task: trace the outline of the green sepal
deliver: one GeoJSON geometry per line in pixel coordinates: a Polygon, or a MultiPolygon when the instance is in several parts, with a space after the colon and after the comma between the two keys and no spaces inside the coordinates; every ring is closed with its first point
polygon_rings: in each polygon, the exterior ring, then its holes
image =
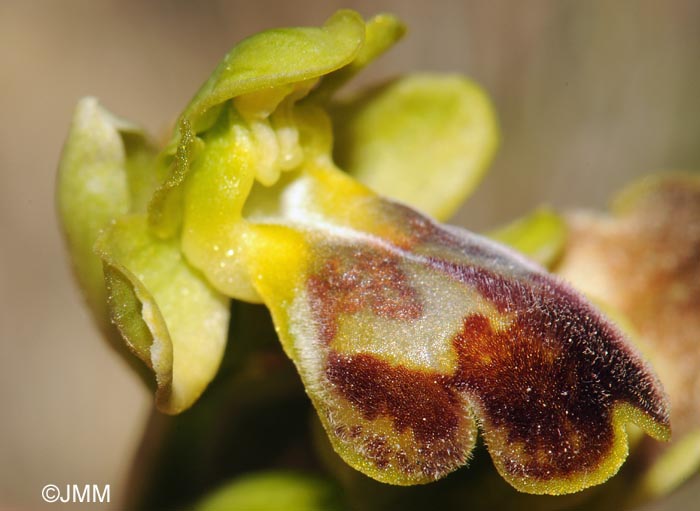
{"type": "Polygon", "coordinates": [[[93,247],[100,233],[112,220],[129,212],[142,210],[155,185],[154,166],[155,150],[139,128],[114,116],[102,107],[94,97],[85,97],[78,103],[59,165],[56,189],[56,200],[59,217],[76,277],[98,324],[104,330],[110,330],[110,325],[106,308],[106,298],[101,260],[93,253],[93,247]]]}
{"type": "Polygon", "coordinates": [[[157,385],[156,405],[160,411],[171,414],[179,413],[193,404],[216,373],[222,358],[227,335],[229,315],[229,300],[212,289],[198,273],[190,267],[184,259],[175,240],[160,240],[149,232],[145,215],[133,215],[124,217],[113,223],[99,238],[95,248],[104,263],[104,273],[111,319],[119,329],[127,345],[154,373],[157,385]]]}

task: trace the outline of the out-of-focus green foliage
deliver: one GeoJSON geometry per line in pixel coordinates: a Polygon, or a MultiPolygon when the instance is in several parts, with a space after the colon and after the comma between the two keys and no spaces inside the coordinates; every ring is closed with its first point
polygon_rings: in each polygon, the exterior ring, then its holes
{"type": "Polygon", "coordinates": [[[277,511],[282,509],[292,511],[339,511],[345,508],[340,504],[339,491],[328,481],[315,476],[306,475],[298,472],[268,472],[246,475],[225,485],[195,507],[194,511],[231,511],[235,510],[256,511],[277,511]]]}

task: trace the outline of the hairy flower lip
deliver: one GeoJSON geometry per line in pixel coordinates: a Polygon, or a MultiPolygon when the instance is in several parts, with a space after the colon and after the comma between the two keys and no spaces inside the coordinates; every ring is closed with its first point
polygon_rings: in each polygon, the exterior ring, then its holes
{"type": "MultiPolygon", "coordinates": [[[[310,277],[277,282],[276,277],[262,270],[259,292],[271,310],[287,352],[296,363],[336,451],[354,467],[379,480],[395,484],[414,484],[432,481],[464,463],[475,439],[475,425],[448,418],[479,416],[491,453],[502,475],[519,490],[536,493],[569,493],[599,483],[615,473],[628,453],[623,423],[633,421],[661,440],[669,434],[663,394],[656,379],[614,327],[574,292],[528,263],[464,231],[441,228],[407,208],[376,199],[395,227],[390,238],[378,243],[372,236],[357,237],[351,245],[345,235],[336,242],[331,231],[324,242],[306,240],[304,245],[328,247],[307,252],[313,262],[307,271],[310,277]],[[447,367],[454,367],[453,354],[469,346],[484,346],[484,350],[459,361],[457,373],[417,369],[403,342],[395,340],[422,309],[410,306],[411,289],[417,289],[423,303],[461,304],[450,320],[444,310],[442,331],[429,339],[431,353],[445,353],[447,367]],[[554,410],[541,415],[541,426],[576,420],[570,454],[557,452],[560,441],[549,444],[550,453],[562,454],[562,467],[538,468],[535,430],[524,437],[522,453],[513,439],[495,434],[504,425],[506,436],[513,424],[537,423],[526,400],[514,407],[514,395],[527,395],[523,383],[529,379],[536,392],[548,388],[552,398],[537,402],[554,410]],[[499,423],[492,418],[498,409],[523,409],[522,417],[499,423]],[[487,374],[483,359],[503,369],[489,384],[479,379],[487,374]],[[562,403],[571,402],[568,393],[585,403],[591,395],[590,408],[568,410],[562,403]],[[441,417],[437,430],[426,429],[413,419],[441,417]],[[573,382],[554,375],[558,364],[572,368],[573,382]],[[506,391],[501,405],[486,406],[491,393],[506,391]],[[520,353],[510,339],[528,339],[529,350],[520,353]],[[382,344],[364,342],[372,332],[383,332],[382,344]],[[440,414],[418,396],[431,396],[432,403],[441,403],[440,414]],[[285,289],[303,286],[313,286],[290,297],[285,289]],[[464,320],[463,341],[450,340],[458,329],[464,320]],[[509,370],[521,377],[507,384],[509,370]],[[537,374],[551,374],[549,382],[536,378],[537,374]],[[471,299],[451,299],[466,291],[471,299]],[[585,450],[590,457],[586,463],[582,457],[585,450]],[[590,422],[591,429],[577,429],[590,422]],[[564,392],[553,392],[562,384],[564,392]],[[578,472],[566,466],[584,468],[578,472]]],[[[372,202],[362,198],[354,207],[373,212],[372,202]]],[[[285,267],[285,249],[268,265],[285,267]]]]}

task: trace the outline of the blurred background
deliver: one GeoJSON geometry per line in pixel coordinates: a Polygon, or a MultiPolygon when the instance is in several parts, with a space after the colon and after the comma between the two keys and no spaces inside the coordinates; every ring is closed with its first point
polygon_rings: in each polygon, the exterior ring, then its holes
{"type": "MultiPolygon", "coordinates": [[[[153,134],[160,137],[227,50],[242,38],[269,27],[320,24],[339,7],[352,7],[367,17],[385,10],[399,15],[410,27],[406,39],[362,74],[358,84],[416,70],[455,72],[471,76],[490,93],[499,115],[503,142],[490,174],[453,222],[478,230],[495,226],[546,202],[560,208],[602,208],[613,193],[634,177],[664,169],[700,169],[700,1],[462,1],[402,2],[398,0],[351,1],[184,1],[2,0],[0,7],[0,369],[0,509],[36,509],[50,506],[42,502],[39,491],[47,483],[111,484],[112,503],[99,509],[120,509],[128,468],[153,399],[98,336],[72,280],[55,218],[53,196],[54,174],[73,109],[80,96],[95,95],[110,111],[144,125],[153,134]]],[[[700,492],[697,477],[666,505],[678,509],[700,492]]]]}

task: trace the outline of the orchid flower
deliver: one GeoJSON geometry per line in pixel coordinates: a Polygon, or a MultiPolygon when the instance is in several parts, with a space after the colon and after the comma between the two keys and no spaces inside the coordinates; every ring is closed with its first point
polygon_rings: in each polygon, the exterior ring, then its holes
{"type": "Polygon", "coordinates": [[[579,292],[515,250],[465,230],[441,224],[426,215],[446,219],[477,184],[495,149],[498,129],[487,96],[472,82],[457,76],[419,75],[395,80],[346,101],[333,99],[337,89],[403,35],[403,25],[392,16],[382,15],[365,22],[353,11],[338,11],[322,27],[272,30],[250,37],[231,50],[180,115],[169,143],[159,152],[137,127],[111,115],[91,97],[80,101],[59,168],[58,206],[75,272],[98,323],[117,350],[144,363],[154,384],[157,409],[173,415],[184,411],[196,401],[218,370],[230,325],[229,300],[263,303],[270,310],[282,348],[295,365],[335,452],[350,466],[379,481],[402,486],[432,482],[467,464],[480,431],[498,472],[516,489],[531,493],[565,494],[601,483],[616,473],[628,454],[626,423],[634,423],[655,439],[666,440],[670,434],[668,406],[658,379],[625,334],[579,292]]]}

